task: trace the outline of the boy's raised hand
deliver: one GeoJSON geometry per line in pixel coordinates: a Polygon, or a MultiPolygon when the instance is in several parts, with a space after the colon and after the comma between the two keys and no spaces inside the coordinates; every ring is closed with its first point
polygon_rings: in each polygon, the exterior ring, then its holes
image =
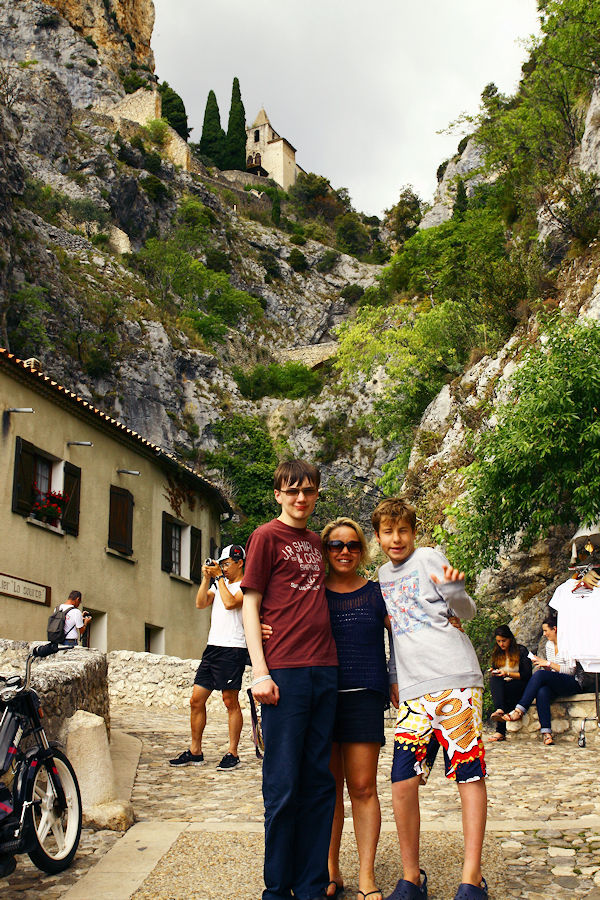
{"type": "Polygon", "coordinates": [[[465,573],[458,570],[450,565],[443,565],[444,580],[440,580],[435,574],[431,574],[431,580],[436,584],[441,584],[450,582],[465,581],[465,573]]]}

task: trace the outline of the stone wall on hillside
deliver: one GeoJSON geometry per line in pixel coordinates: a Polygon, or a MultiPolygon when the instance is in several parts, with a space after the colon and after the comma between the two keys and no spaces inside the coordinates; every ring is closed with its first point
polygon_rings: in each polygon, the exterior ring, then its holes
{"type": "MultiPolygon", "coordinates": [[[[165,707],[189,710],[189,701],[196,672],[200,659],[184,659],[151,653],[127,651],[112,651],[107,655],[108,661],[109,697],[112,703],[141,705],[147,707],[165,707]]],[[[246,668],[242,690],[240,694],[240,703],[243,709],[247,707],[246,689],[251,685],[251,668],[246,668]]],[[[208,708],[222,705],[221,692],[214,692],[209,699],[208,708]]]]}
{"type": "MultiPolygon", "coordinates": [[[[34,660],[32,667],[32,686],[40,697],[44,714],[43,724],[49,739],[60,739],[61,731],[66,720],[79,709],[103,717],[110,734],[110,719],[106,655],[100,651],[74,648],[40,660],[34,660]]],[[[36,644],[22,641],[11,641],[0,638],[0,672],[4,675],[24,674],[27,655],[36,644]]]]}

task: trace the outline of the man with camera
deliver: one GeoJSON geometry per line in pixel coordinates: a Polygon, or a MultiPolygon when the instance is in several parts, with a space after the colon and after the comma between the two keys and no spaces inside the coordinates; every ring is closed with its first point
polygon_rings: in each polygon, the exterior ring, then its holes
{"type": "Polygon", "coordinates": [[[82,601],[82,595],[80,591],[72,590],[64,604],[60,604],[59,610],[67,610],[64,621],[64,637],[63,644],[69,646],[73,647],[78,645],[80,636],[82,636],[92,619],[91,615],[86,611],[81,612],[79,608],[82,601]]]}
{"type": "Polygon", "coordinates": [[[191,743],[189,748],[173,759],[169,760],[171,766],[201,765],[205,762],[202,750],[202,738],[206,722],[206,703],[213,690],[220,690],[228,713],[229,745],[228,750],[217,767],[218,771],[227,771],[239,766],[238,745],[242,728],[242,714],[238,697],[247,658],[247,652],[242,617],[243,594],[240,587],[244,569],[245,552],[243,547],[238,545],[227,545],[220,554],[218,561],[208,559],[202,569],[202,580],[196,596],[196,607],[201,610],[212,604],[211,624],[206,648],[196,674],[191,700],[191,743]]]}

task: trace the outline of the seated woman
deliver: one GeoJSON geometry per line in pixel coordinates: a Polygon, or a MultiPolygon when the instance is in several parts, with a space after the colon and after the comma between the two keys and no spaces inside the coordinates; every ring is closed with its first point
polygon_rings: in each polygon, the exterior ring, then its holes
{"type": "Polygon", "coordinates": [[[506,737],[506,723],[503,718],[506,710],[513,709],[521,698],[527,684],[532,674],[532,666],[526,647],[517,643],[513,633],[507,625],[501,625],[494,630],[495,643],[491,658],[490,681],[490,689],[496,709],[491,718],[496,722],[496,733],[489,741],[504,741],[506,737]]]}
{"type": "Polygon", "coordinates": [[[546,661],[534,655],[534,661],[537,668],[527,685],[520,701],[512,712],[503,716],[504,721],[517,721],[521,719],[535,698],[544,745],[550,745],[554,743],[552,735],[550,705],[555,696],[570,695],[579,692],[580,688],[574,676],[576,668],[575,661],[562,658],[558,655],[557,638],[557,617],[551,613],[544,621],[542,628],[547,641],[546,646],[546,661]]]}

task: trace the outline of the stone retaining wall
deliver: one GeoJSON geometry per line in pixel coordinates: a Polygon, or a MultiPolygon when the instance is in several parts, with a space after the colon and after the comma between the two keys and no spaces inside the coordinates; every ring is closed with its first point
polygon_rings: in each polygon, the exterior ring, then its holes
{"type": "MultiPolygon", "coordinates": [[[[109,695],[111,702],[146,706],[172,707],[188,710],[195,675],[200,659],[185,659],[152,653],[128,651],[112,651],[107,654],[108,662],[109,695]]],[[[247,668],[244,675],[243,689],[240,693],[240,703],[244,708],[247,704],[246,688],[250,686],[251,678],[251,669],[247,668]]],[[[214,692],[209,699],[208,707],[222,704],[220,692],[214,692]]]]}
{"type": "MultiPolygon", "coordinates": [[[[103,717],[110,734],[110,720],[106,655],[100,651],[74,648],[40,660],[34,660],[32,667],[32,686],[40,697],[44,714],[43,724],[48,737],[55,740],[61,738],[61,731],[66,720],[78,710],[87,711],[103,717]]],[[[41,642],[10,641],[0,638],[0,671],[3,675],[24,674],[26,658],[31,649],[41,642]]]]}
{"type": "MultiPolygon", "coordinates": [[[[595,717],[596,713],[595,698],[595,693],[582,693],[564,698],[558,698],[551,706],[552,727],[553,735],[561,740],[565,740],[577,743],[582,719],[588,717],[595,717]]],[[[507,729],[511,740],[531,740],[539,734],[540,726],[536,707],[532,706],[520,722],[507,723],[507,729]]],[[[594,720],[586,723],[586,741],[588,746],[600,746],[600,729],[594,720]]]]}

